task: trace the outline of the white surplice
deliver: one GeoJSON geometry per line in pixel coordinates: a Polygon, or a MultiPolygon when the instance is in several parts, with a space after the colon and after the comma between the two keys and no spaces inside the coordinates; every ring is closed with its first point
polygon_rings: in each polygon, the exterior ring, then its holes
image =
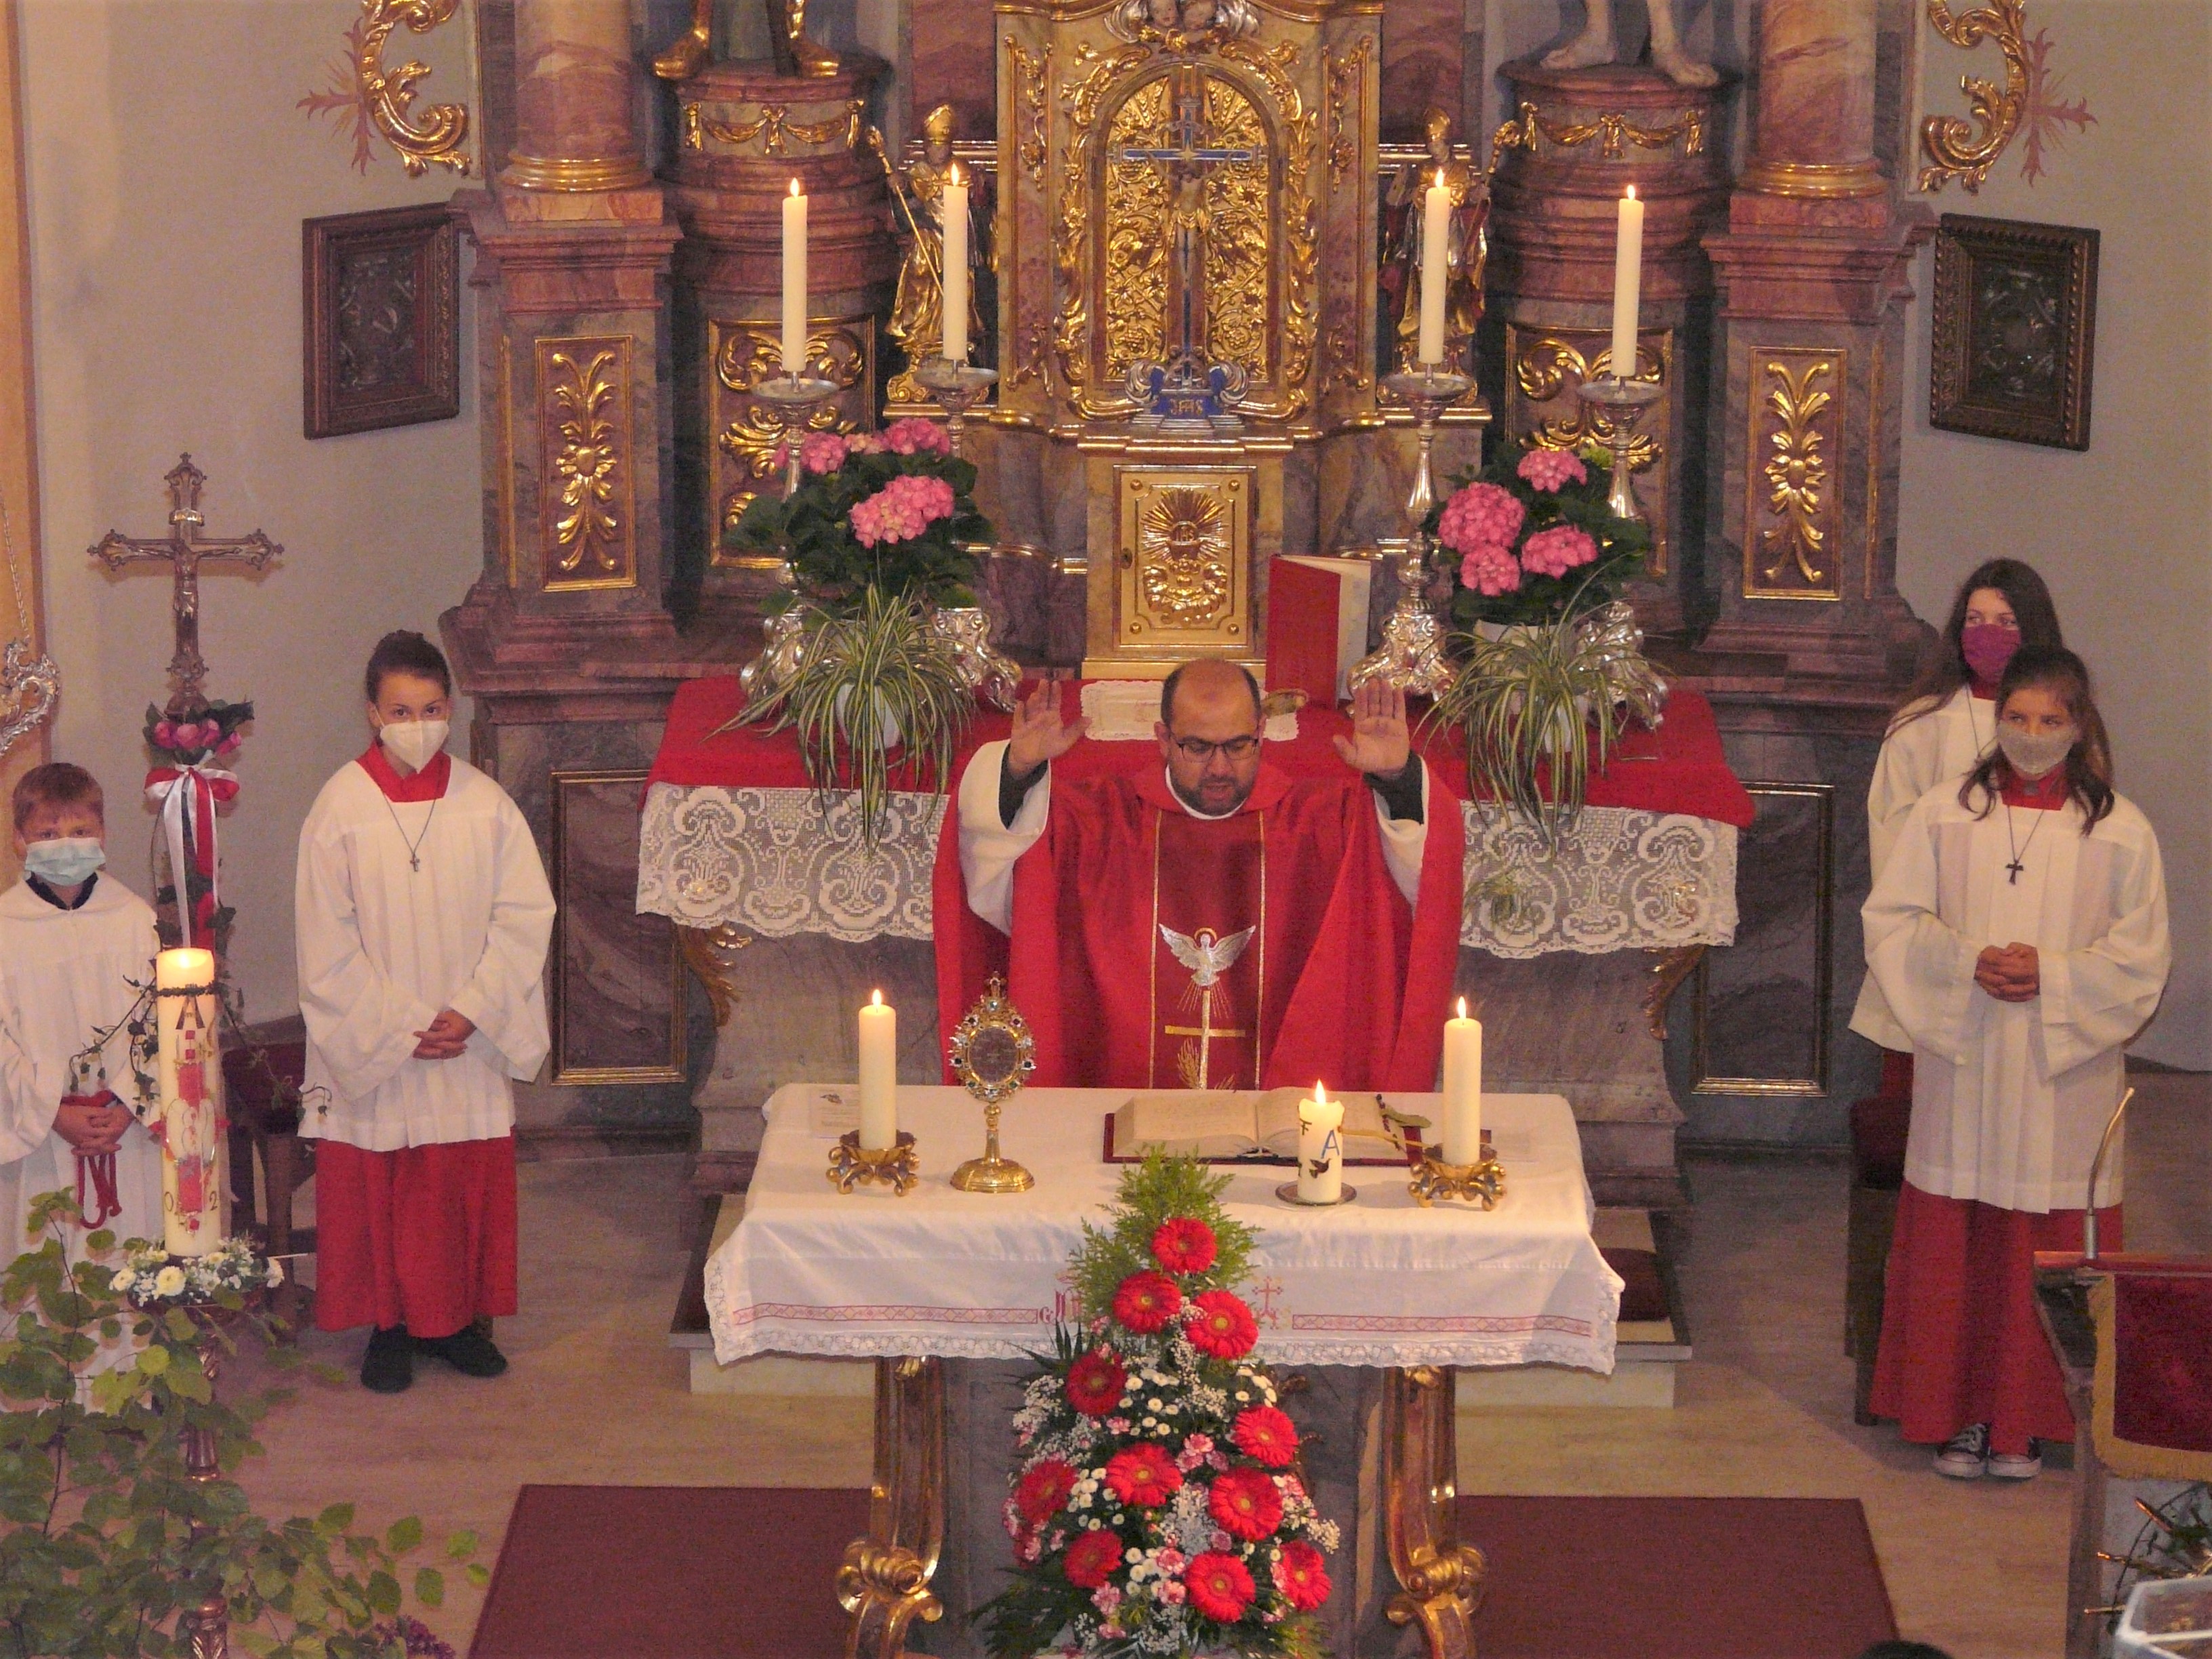
{"type": "MultiPolygon", "coordinates": [[[[1922,796],[1945,779],[1954,780],[1977,765],[1994,742],[1996,703],[1990,700],[1977,700],[1964,684],[1932,711],[1893,723],[1879,751],[1868,793],[1869,881],[1878,882],[1903,826],[1922,796]]],[[[1910,1036],[1890,1010],[1871,972],[1863,981],[1850,1028],[1885,1048],[1904,1052],[1912,1048],[1910,1036]]]]}
{"type": "MultiPolygon", "coordinates": [[[[99,1030],[119,1024],[151,978],[158,940],[154,912],[144,901],[104,871],[79,909],[60,909],[21,882],[0,895],[0,1022],[21,1053],[10,1057],[0,1043],[0,1225],[7,1229],[3,1261],[27,1249],[27,1224],[33,1199],[47,1192],[76,1188],[76,1152],[52,1127],[63,1096],[70,1091],[70,1062],[99,1030]]],[[[105,1224],[118,1239],[161,1240],[162,1230],[160,1144],[142,1122],[125,1130],[114,1162],[122,1214],[105,1224]]],[[[127,1105],[143,1111],[129,1059],[127,1034],[118,1030],[101,1051],[108,1087],[127,1105]]],[[[70,1227],[64,1243],[71,1261],[81,1260],[82,1231],[70,1227]]]]}
{"type": "MultiPolygon", "coordinates": [[[[1048,818],[1052,779],[1050,769],[1030,788],[1012,824],[1004,823],[1000,816],[1000,782],[1008,742],[1000,740],[980,745],[963,772],[956,799],[959,854],[970,908],[981,919],[1002,933],[1011,933],[1013,870],[1018,860],[1042,837],[1048,818]]],[[[1430,775],[1425,760],[1421,764],[1423,817],[1419,821],[1393,819],[1378,795],[1375,802],[1384,860],[1394,882],[1409,903],[1417,902],[1425,845],[1430,775]]],[[[1200,812],[1176,796],[1188,813],[1201,820],[1231,815],[1200,812]]]]}
{"type": "Polygon", "coordinates": [[[503,1137],[514,1123],[510,1079],[534,1077],[550,1047],[542,976],[556,906],[530,828],[510,798],[486,775],[455,758],[446,793],[435,802],[392,802],[359,762],[349,763],[323,787],[301,830],[296,884],[296,936],[301,1006],[308,1032],[305,1083],[328,1090],[326,1105],[309,1098],[301,1133],[375,1151],[503,1137]],[[416,1035],[448,1007],[477,1026],[458,1058],[415,1060],[416,1035]]]}
{"type": "MultiPolygon", "coordinates": [[[[1928,790],[1909,816],[1863,912],[1869,969],[1911,1038],[1916,1072],[1905,1177],[1923,1192],[2033,1212],[2082,1208],[2094,1147],[2124,1088],[2124,1048],[2154,1012],[2172,963],[2166,893],[2157,840],[2146,817],[2124,798],[2084,837],[2080,807],[2009,809],[2000,801],[1981,819],[1957,799],[1963,775],[1928,790]],[[2039,994],[2023,1004],[1996,1000],[1973,982],[1980,950],[2018,942],[2035,946],[2039,957],[2039,994]],[[2006,867],[2016,858],[2023,866],[2015,884],[2006,867]]],[[[2121,1198],[2118,1136],[2098,1200],[2116,1204],[2121,1198]]]]}

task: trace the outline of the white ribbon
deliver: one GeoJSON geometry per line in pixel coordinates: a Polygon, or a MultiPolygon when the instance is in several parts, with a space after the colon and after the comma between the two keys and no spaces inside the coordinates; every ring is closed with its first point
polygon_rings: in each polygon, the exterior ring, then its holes
{"type": "MultiPolygon", "coordinates": [[[[185,822],[197,778],[209,783],[237,781],[235,773],[196,763],[179,766],[173,778],[149,782],[146,788],[147,800],[159,809],[162,831],[167,838],[183,943],[189,947],[195,943],[195,929],[189,890],[189,866],[185,849],[185,822]]],[[[206,830],[210,863],[210,894],[216,908],[220,908],[219,887],[220,868],[215,820],[216,802],[211,787],[206,830]]]]}

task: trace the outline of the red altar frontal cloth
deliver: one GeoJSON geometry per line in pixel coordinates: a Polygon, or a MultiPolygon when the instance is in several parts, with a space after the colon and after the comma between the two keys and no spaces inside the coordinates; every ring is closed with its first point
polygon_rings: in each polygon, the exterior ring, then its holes
{"type": "MultiPolygon", "coordinates": [[[[1614,749],[1603,772],[1593,771],[1586,798],[1591,806],[1692,815],[1745,828],[1753,822],[1753,803],[1724,759],[1711,708],[1702,695],[1677,687],[1657,732],[1633,728],[1614,749]]],[[[809,787],[794,732],[764,733],[753,726],[717,732],[743,705],[742,693],[733,676],[688,681],[676,693],[647,783],[772,788],[809,787]]],[[[1339,774],[1344,768],[1329,739],[1351,730],[1348,717],[1340,710],[1310,705],[1299,714],[1297,739],[1266,744],[1266,759],[1295,780],[1339,774]]],[[[1057,775],[1076,780],[1127,771],[1157,771],[1162,762],[1150,742],[1084,742],[1056,763],[1057,775]]],[[[1416,744],[1447,787],[1463,799],[1468,795],[1463,754],[1456,732],[1421,727],[1416,717],[1416,744]]],[[[945,787],[951,788],[973,748],[1009,735],[1008,716],[981,708],[945,787]]],[[[1079,704],[1079,684],[1070,682],[1062,709],[1071,714],[1079,704]]],[[[893,772],[893,787],[916,787],[893,772]]]]}

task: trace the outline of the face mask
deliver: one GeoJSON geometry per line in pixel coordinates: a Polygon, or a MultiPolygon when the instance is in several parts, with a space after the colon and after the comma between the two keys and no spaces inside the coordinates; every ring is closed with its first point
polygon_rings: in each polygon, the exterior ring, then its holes
{"type": "Polygon", "coordinates": [[[2014,773],[2026,779],[2039,779],[2063,762],[2079,738],[2078,728],[2069,727],[2051,733],[2031,733],[2001,724],[1996,730],[1996,741],[2014,773]]]}
{"type": "Polygon", "coordinates": [[[441,720],[388,723],[378,728],[379,741],[390,757],[413,770],[419,770],[443,749],[450,732],[450,721],[441,720]]]}
{"type": "Polygon", "coordinates": [[[103,843],[93,837],[64,837],[29,843],[24,856],[25,868],[51,886],[76,887],[103,866],[106,859],[103,843]]]}
{"type": "Polygon", "coordinates": [[[2020,635],[2016,631],[1993,624],[1969,623],[1962,630],[1961,649],[1968,667],[1976,678],[1984,683],[1994,683],[2001,678],[2020,644],[2020,635]]]}

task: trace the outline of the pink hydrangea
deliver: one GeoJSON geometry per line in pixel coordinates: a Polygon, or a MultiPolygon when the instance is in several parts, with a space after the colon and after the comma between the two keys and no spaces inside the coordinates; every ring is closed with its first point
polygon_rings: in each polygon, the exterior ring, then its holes
{"type": "Polygon", "coordinates": [[[1462,586],[1490,598],[1519,590],[1523,571],[1510,550],[1503,546],[1490,544],[1477,547],[1466,554],[1462,562],[1460,574],[1462,586]]]}
{"type": "Polygon", "coordinates": [[[1533,574],[1555,577],[1564,576],[1569,570],[1593,562],[1598,557],[1598,548],[1589,534],[1573,526],[1562,524],[1532,535],[1522,549],[1521,558],[1525,569],[1533,574]]]}
{"type": "Polygon", "coordinates": [[[1523,454],[1516,466],[1517,476],[1540,490],[1556,492],[1570,483],[1581,483],[1588,482],[1588,471],[1579,458],[1570,452],[1534,447],[1523,454]]]}
{"type": "Polygon", "coordinates": [[[916,417],[906,417],[893,422],[883,434],[884,443],[891,453],[904,456],[928,454],[949,457],[952,453],[951,442],[945,433],[932,421],[916,417]]]}
{"type": "Polygon", "coordinates": [[[931,523],[951,517],[954,509],[954,491],[943,479],[909,474],[892,479],[881,491],[854,506],[849,517],[856,538],[868,547],[913,540],[924,533],[931,523]]]}
{"type": "Polygon", "coordinates": [[[1526,516],[1522,501],[1503,487],[1479,481],[1465,487],[1449,499],[1442,515],[1438,536],[1445,546],[1467,556],[1482,549],[1509,550],[1520,532],[1526,516]]]}
{"type": "Polygon", "coordinates": [[[887,447],[882,435],[872,432],[850,434],[845,440],[848,453],[854,454],[875,454],[885,453],[887,447]]]}
{"type": "Polygon", "coordinates": [[[799,452],[801,465],[806,472],[819,475],[832,472],[841,469],[848,455],[849,447],[845,438],[838,433],[824,431],[810,433],[803,438],[799,452]]]}

